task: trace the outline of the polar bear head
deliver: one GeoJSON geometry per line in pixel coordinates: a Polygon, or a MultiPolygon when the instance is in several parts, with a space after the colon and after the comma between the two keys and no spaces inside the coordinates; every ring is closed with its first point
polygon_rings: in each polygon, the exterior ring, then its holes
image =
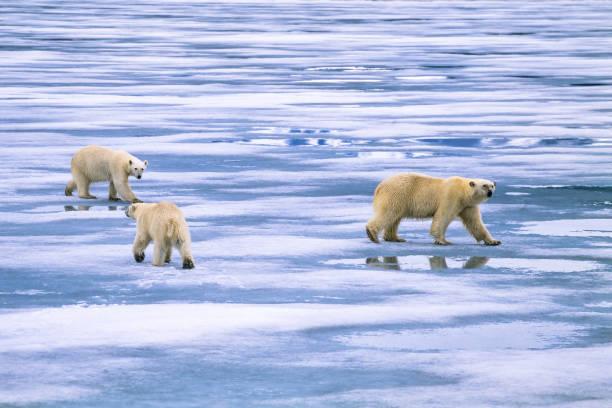
{"type": "Polygon", "coordinates": [[[473,192],[473,198],[478,202],[484,202],[493,195],[496,186],[496,182],[484,179],[470,179],[469,184],[473,192]]]}
{"type": "Polygon", "coordinates": [[[134,157],[129,160],[129,175],[133,176],[139,179],[141,178],[144,171],[147,168],[148,162],[146,159],[144,162],[134,157]]]}
{"type": "Polygon", "coordinates": [[[132,204],[126,208],[125,212],[126,216],[135,220],[136,220],[136,213],[140,204],[138,203],[134,203],[136,204],[132,204]]]}

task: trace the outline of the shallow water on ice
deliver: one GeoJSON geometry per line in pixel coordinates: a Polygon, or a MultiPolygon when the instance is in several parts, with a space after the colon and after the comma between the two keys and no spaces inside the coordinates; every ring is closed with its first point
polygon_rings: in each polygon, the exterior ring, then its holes
{"type": "Polygon", "coordinates": [[[604,2],[245,2],[47,1],[29,2],[3,1],[0,54],[0,169],[2,173],[0,215],[0,406],[55,407],[331,406],[342,407],[600,407],[612,405],[612,331],[612,172],[608,163],[612,148],[612,40],[609,19],[612,7],[604,2]],[[480,208],[487,227],[504,244],[494,248],[476,244],[457,221],[449,229],[450,248],[433,246],[428,221],[404,221],[399,230],[406,243],[369,243],[364,233],[374,188],[384,177],[406,171],[496,179],[497,194],[480,208]],[[196,269],[183,271],[177,252],[170,266],[151,267],[152,245],[143,264],[135,263],[130,252],[136,225],[123,214],[127,203],[106,201],[107,184],[92,185],[96,201],[63,196],[71,155],[89,143],[125,150],[150,163],[142,180],[131,180],[132,189],[144,202],[171,200],[181,207],[190,225],[196,269]]]}

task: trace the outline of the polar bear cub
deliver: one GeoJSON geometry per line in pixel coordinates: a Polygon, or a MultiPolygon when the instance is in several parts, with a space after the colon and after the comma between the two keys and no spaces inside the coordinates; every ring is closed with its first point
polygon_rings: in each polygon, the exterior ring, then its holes
{"type": "Polygon", "coordinates": [[[187,224],[181,211],[175,204],[166,201],[158,203],[138,203],[130,205],[125,212],[127,216],[137,221],[137,231],[133,246],[133,254],[136,261],[141,263],[144,259],[144,251],[152,239],[154,243],[154,256],[153,265],[161,266],[171,261],[172,247],[177,247],[182,258],[182,268],[187,269],[194,268],[194,262],[191,253],[191,239],[187,224]]]}
{"type": "Polygon", "coordinates": [[[71,196],[74,190],[78,188],[79,198],[93,199],[97,198],[89,193],[89,185],[94,182],[110,181],[109,190],[109,200],[117,201],[117,191],[127,202],[141,202],[131,190],[128,181],[128,176],[133,176],[140,179],[148,164],[148,160],[142,161],[124,151],[116,151],[98,146],[87,146],[76,152],[71,161],[71,171],[73,178],[67,185],[65,189],[65,196],[71,196]]]}
{"type": "Polygon", "coordinates": [[[433,218],[430,231],[435,240],[435,244],[445,245],[452,244],[444,238],[448,226],[455,218],[459,217],[470,234],[475,238],[477,242],[484,241],[485,245],[500,245],[500,241],[494,239],[483,224],[478,205],[492,196],[495,190],[496,182],[482,179],[471,179],[459,177],[437,178],[415,173],[406,173],[392,176],[381,182],[376,188],[373,201],[375,215],[366,225],[367,236],[374,242],[379,242],[378,237],[379,231],[383,231],[383,240],[397,242],[405,242],[397,234],[399,224],[403,218],[414,218],[418,219],[433,218]]]}

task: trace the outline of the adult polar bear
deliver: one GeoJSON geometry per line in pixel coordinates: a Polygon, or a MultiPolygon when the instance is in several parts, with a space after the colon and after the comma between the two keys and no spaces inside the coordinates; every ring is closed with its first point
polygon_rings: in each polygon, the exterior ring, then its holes
{"type": "Polygon", "coordinates": [[[128,176],[134,176],[140,179],[148,164],[147,159],[143,162],[125,151],[116,151],[98,146],[87,146],[76,152],[71,161],[71,171],[73,178],[67,185],[65,189],[65,196],[71,196],[74,190],[78,188],[79,198],[93,199],[97,198],[89,193],[89,185],[93,182],[110,181],[109,190],[109,200],[117,201],[117,191],[125,201],[134,203],[141,202],[131,190],[128,181],[128,176]]]}
{"type": "Polygon", "coordinates": [[[380,183],[375,190],[373,204],[376,215],[366,224],[366,231],[369,238],[374,242],[379,242],[378,237],[379,231],[383,230],[383,240],[395,242],[402,242],[406,241],[397,236],[398,226],[403,218],[414,218],[418,219],[433,218],[430,231],[435,240],[435,244],[446,245],[452,244],[444,238],[448,226],[455,218],[459,217],[470,234],[475,238],[477,242],[484,241],[485,245],[500,245],[500,241],[494,239],[483,224],[478,205],[492,196],[495,189],[495,182],[482,179],[469,179],[460,177],[438,178],[415,173],[406,173],[392,176],[380,183]]]}

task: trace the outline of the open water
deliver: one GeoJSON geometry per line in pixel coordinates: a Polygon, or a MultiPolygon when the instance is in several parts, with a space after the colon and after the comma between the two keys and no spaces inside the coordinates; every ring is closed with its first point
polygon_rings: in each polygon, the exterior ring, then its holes
{"type": "Polygon", "coordinates": [[[0,407],[542,407],[612,407],[612,3],[603,1],[385,1],[229,2],[126,0],[4,0],[0,6],[0,175],[0,407]],[[389,175],[407,171],[495,179],[498,191],[481,209],[485,223],[501,247],[479,246],[456,221],[447,236],[454,246],[437,248],[428,234],[429,221],[403,221],[398,234],[408,242],[373,244],[364,236],[374,187],[389,175]],[[122,213],[127,204],[106,201],[107,183],[92,185],[95,201],[63,196],[72,154],[89,143],[123,149],[150,163],[142,180],[131,179],[132,190],[145,202],[171,200],[181,207],[190,226],[196,269],[182,270],[177,252],[169,267],[152,267],[152,244],[142,265],[131,258],[136,224],[122,213]]]}

